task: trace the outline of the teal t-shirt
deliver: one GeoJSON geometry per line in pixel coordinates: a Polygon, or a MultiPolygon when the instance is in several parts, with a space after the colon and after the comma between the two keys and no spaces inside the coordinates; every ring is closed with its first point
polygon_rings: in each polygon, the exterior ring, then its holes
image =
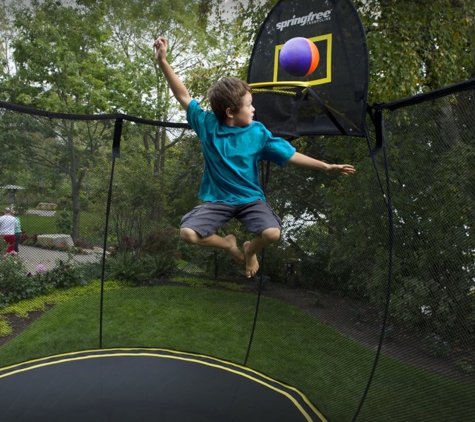
{"type": "Polygon", "coordinates": [[[295,153],[295,148],[287,141],[279,137],[275,137],[259,122],[254,121],[250,125],[243,127],[235,127],[229,126],[219,121],[213,112],[203,111],[196,100],[192,100],[187,109],[187,121],[200,138],[204,160],[204,170],[199,195],[200,199],[207,202],[222,202],[233,205],[245,204],[257,200],[265,200],[265,196],[259,182],[259,162],[263,160],[274,162],[282,168],[295,153]]]}

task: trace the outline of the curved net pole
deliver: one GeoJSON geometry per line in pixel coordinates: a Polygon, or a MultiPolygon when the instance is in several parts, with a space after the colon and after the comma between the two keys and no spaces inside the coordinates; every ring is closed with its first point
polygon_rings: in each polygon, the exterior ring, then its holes
{"type": "Polygon", "coordinates": [[[356,421],[363,406],[372,383],[379,361],[388,319],[391,294],[391,287],[393,263],[394,229],[393,212],[391,198],[389,171],[387,152],[385,144],[383,128],[383,116],[381,110],[377,110],[375,114],[376,118],[374,122],[376,127],[378,150],[383,152],[386,182],[386,193],[384,193],[384,189],[382,184],[380,175],[375,162],[375,153],[371,149],[370,137],[366,129],[366,138],[371,151],[370,156],[373,162],[378,178],[379,183],[383,194],[383,198],[387,209],[388,221],[388,271],[386,289],[386,301],[381,331],[377,350],[370,375],[365,389],[357,409],[353,417],[352,422],[356,421]]]}
{"type": "MultiPolygon", "coordinates": [[[[265,247],[261,254],[261,264],[258,291],[255,311],[252,329],[246,354],[243,366],[247,366],[247,362],[251,351],[255,330],[257,325],[257,321],[260,305],[260,301],[262,293],[264,278],[263,273],[264,275],[265,253],[265,247]]],[[[262,168],[262,184],[265,196],[266,194],[270,171],[270,162],[267,161],[265,171],[262,168]]],[[[261,163],[261,164],[263,168],[263,163],[261,163]]]]}

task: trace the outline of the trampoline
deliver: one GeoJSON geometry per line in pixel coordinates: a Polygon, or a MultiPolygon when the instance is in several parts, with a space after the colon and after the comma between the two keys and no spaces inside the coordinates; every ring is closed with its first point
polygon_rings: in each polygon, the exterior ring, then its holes
{"type": "Polygon", "coordinates": [[[89,421],[174,421],[201,422],[208,421],[246,422],[287,421],[291,422],[308,421],[327,421],[301,392],[248,368],[206,356],[161,349],[138,349],[102,349],[70,353],[34,360],[0,369],[0,406],[2,410],[1,422],[40,421],[89,421]]]}

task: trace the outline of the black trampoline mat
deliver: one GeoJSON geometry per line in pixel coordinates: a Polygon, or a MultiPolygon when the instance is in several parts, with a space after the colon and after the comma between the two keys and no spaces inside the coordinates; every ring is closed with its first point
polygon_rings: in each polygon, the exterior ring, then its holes
{"type": "Polygon", "coordinates": [[[322,421],[326,420],[304,395],[295,389],[248,368],[206,356],[178,352],[160,349],[102,349],[59,355],[32,361],[0,369],[0,421],[5,422],[39,421],[43,422],[108,421],[200,422],[209,421],[231,422],[322,421]]]}

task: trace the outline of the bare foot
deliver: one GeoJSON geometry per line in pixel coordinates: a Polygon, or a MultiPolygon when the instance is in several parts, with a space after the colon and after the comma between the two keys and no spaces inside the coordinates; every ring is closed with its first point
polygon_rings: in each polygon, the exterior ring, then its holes
{"type": "Polygon", "coordinates": [[[224,238],[227,239],[230,244],[230,248],[228,250],[229,252],[233,257],[236,263],[240,265],[246,265],[246,262],[244,254],[240,251],[237,245],[236,239],[234,235],[230,234],[224,238]]]}
{"type": "Polygon", "coordinates": [[[256,254],[249,254],[248,255],[247,250],[250,244],[250,241],[246,241],[243,245],[244,253],[246,261],[246,277],[249,278],[253,277],[256,275],[259,268],[259,263],[256,254]]]}

